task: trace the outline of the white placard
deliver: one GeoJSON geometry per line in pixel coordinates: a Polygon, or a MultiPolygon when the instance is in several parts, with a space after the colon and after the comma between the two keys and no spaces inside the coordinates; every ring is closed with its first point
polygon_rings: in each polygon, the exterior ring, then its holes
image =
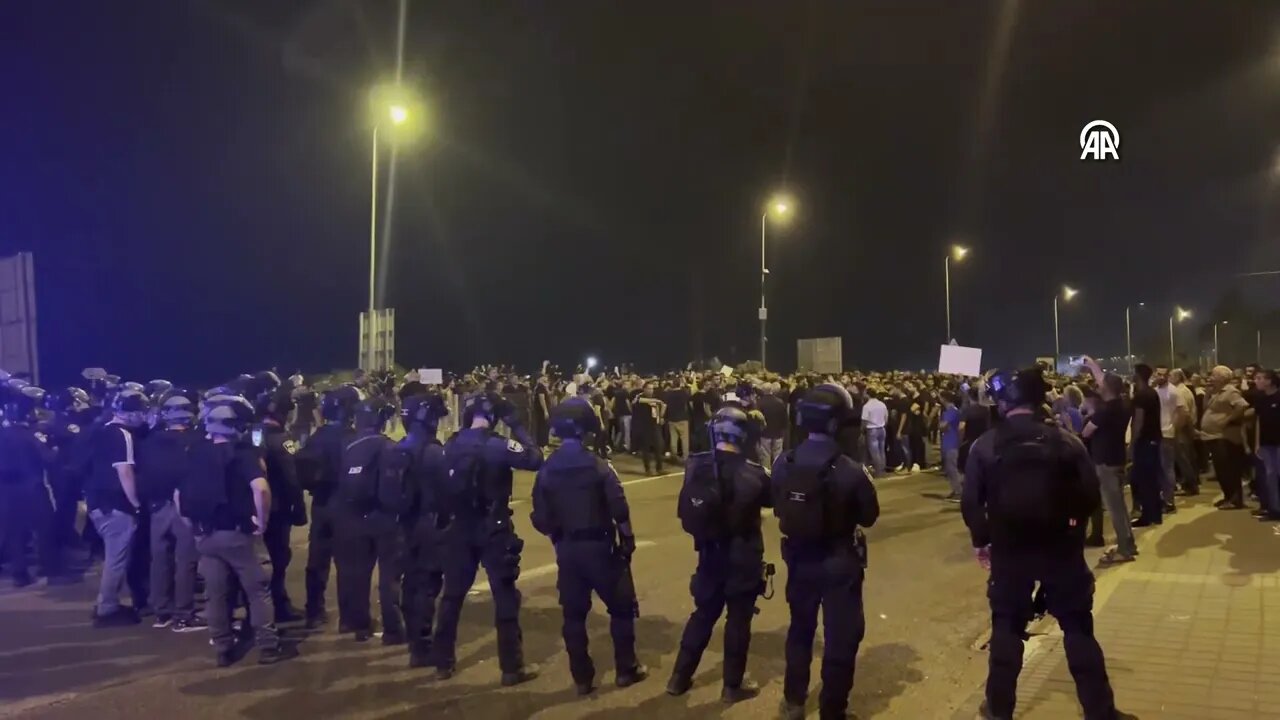
{"type": "Polygon", "coordinates": [[[727,365],[723,365],[719,372],[726,377],[733,375],[733,368],[727,365]]]}
{"type": "Polygon", "coordinates": [[[944,374],[954,374],[968,376],[981,376],[981,363],[982,349],[954,345],[941,345],[940,350],[939,367],[938,372],[944,374]]]}
{"type": "Polygon", "coordinates": [[[418,370],[419,382],[428,385],[443,385],[444,381],[442,369],[431,369],[423,368],[418,370]]]}

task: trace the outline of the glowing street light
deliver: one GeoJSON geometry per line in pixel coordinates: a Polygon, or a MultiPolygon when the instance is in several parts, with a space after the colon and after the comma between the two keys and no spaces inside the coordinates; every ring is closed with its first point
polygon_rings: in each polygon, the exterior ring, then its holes
{"type": "Polygon", "coordinates": [[[949,342],[953,339],[951,327],[951,305],[950,290],[949,267],[952,257],[958,262],[962,261],[969,252],[969,248],[959,245],[953,245],[949,254],[944,259],[945,298],[946,310],[946,341],[949,342]]]}
{"type": "Polygon", "coordinates": [[[597,358],[594,356],[590,356],[586,358],[586,362],[585,364],[588,371],[593,370],[597,366],[598,362],[597,358]]]}
{"type": "Polygon", "coordinates": [[[402,105],[391,105],[388,109],[388,114],[392,123],[396,125],[402,125],[409,119],[409,112],[408,108],[402,105]]]}
{"type": "MultiPolygon", "coordinates": [[[[1055,365],[1060,357],[1060,344],[1059,321],[1058,302],[1059,294],[1055,294],[1053,301],[1054,329],[1055,343],[1055,365]]],[[[1080,292],[1068,286],[1064,285],[1060,294],[1064,302],[1069,302],[1080,292]]]]}
{"type": "Polygon", "coordinates": [[[1174,336],[1174,323],[1176,318],[1177,322],[1181,322],[1191,317],[1193,312],[1176,306],[1174,314],[1170,316],[1169,321],[1170,357],[1170,369],[1176,368],[1174,336]]]}
{"type": "MultiPolygon", "coordinates": [[[[1127,305],[1125,309],[1126,327],[1126,346],[1127,356],[1126,356],[1130,374],[1133,372],[1133,356],[1131,342],[1131,326],[1130,317],[1131,307],[1127,305]]],[[[1145,302],[1138,302],[1137,305],[1140,309],[1145,307],[1145,302]]]]}
{"type": "Polygon", "coordinates": [[[1214,335],[1214,364],[1216,365],[1220,364],[1219,355],[1219,346],[1218,329],[1219,325],[1226,325],[1230,322],[1225,320],[1219,322],[1215,322],[1213,327],[1214,335]]]}
{"type": "Polygon", "coordinates": [[[767,341],[766,328],[767,323],[766,278],[769,273],[766,260],[766,246],[768,219],[772,215],[777,222],[784,222],[790,219],[795,204],[784,194],[777,194],[767,203],[761,219],[761,300],[758,315],[760,322],[760,358],[762,370],[765,366],[767,341]]]}

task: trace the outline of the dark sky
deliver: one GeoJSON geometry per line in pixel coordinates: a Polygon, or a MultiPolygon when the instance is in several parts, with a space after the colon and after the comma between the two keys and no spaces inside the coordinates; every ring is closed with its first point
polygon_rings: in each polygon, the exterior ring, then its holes
{"type": "MultiPolygon", "coordinates": [[[[963,343],[985,347],[987,364],[1021,362],[1052,350],[1051,297],[1064,280],[1084,291],[1062,317],[1063,352],[1121,353],[1124,303],[1143,299],[1157,309],[1135,320],[1135,335],[1159,333],[1172,303],[1208,309],[1238,271],[1280,268],[1280,242],[1274,238],[1280,187],[1267,179],[1280,142],[1280,3],[1056,0],[1039,2],[921,1],[659,2],[411,0],[405,70],[432,107],[430,140],[401,155],[387,297],[398,313],[399,360],[406,365],[461,367],[491,360],[531,366],[547,356],[567,364],[590,353],[655,369],[685,363],[697,351],[743,361],[757,351],[759,210],[772,189],[786,187],[800,205],[794,223],[771,234],[771,364],[791,368],[796,337],[843,335],[846,365],[888,368],[932,365],[944,332],[942,263],[949,236],[964,236],[975,252],[953,275],[954,332],[963,343]],[[1077,134],[1098,117],[1121,129],[1121,163],[1081,163],[1077,134]],[[997,38],[1002,16],[1010,29],[1004,53],[997,38]]],[[[131,377],[207,382],[272,364],[311,371],[354,365],[357,315],[366,299],[369,170],[365,91],[393,67],[395,11],[393,0],[66,0],[16,0],[0,5],[0,138],[0,253],[35,251],[43,369],[48,385],[97,364],[131,377]]],[[[1264,280],[1254,295],[1280,297],[1264,280]]]]}

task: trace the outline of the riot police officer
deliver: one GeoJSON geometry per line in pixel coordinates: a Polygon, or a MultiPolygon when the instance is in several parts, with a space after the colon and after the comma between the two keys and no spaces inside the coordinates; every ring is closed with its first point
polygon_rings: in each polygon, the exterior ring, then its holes
{"type": "Polygon", "coordinates": [[[1033,590],[1038,580],[1043,588],[1047,610],[1056,617],[1064,633],[1068,663],[1075,680],[1078,698],[1088,720],[1109,720],[1132,717],[1116,710],[1101,648],[1094,636],[1092,612],[1094,580],[1083,555],[1085,525],[1100,502],[1099,478],[1087,452],[1075,435],[1037,420],[1036,413],[1045,400],[1048,387],[1039,367],[1014,373],[996,372],[988,381],[988,393],[995,398],[1005,421],[982,435],[973,445],[967,463],[961,508],[981,566],[990,571],[988,593],[993,617],[986,697],[980,710],[984,717],[1003,720],[1014,717],[1017,679],[1022,666],[1023,632],[1033,613],[1033,590]]]}
{"type": "Polygon", "coordinates": [[[233,591],[237,584],[246,596],[248,609],[247,625],[252,626],[260,664],[273,664],[285,658],[273,620],[269,578],[258,559],[254,539],[270,527],[271,489],[267,482],[261,453],[247,438],[255,415],[252,405],[241,396],[219,395],[209,400],[202,420],[209,439],[192,443],[189,453],[189,473],[180,484],[174,500],[181,514],[192,523],[199,560],[199,570],[205,581],[209,632],[219,668],[232,664],[235,638],[231,622],[233,591]]]}
{"type": "Polygon", "coordinates": [[[531,521],[535,529],[550,538],[556,550],[559,598],[563,614],[563,637],[578,695],[587,695],[595,689],[595,668],[588,650],[587,621],[593,591],[604,603],[610,616],[610,632],[614,646],[616,686],[625,688],[648,677],[648,668],[638,663],[635,651],[635,621],[638,615],[638,604],[629,563],[636,543],[630,522],[629,508],[619,478],[611,465],[586,448],[582,440],[601,429],[597,414],[586,398],[574,397],[556,406],[551,413],[551,429],[564,443],[546,461],[538,472],[533,489],[531,521]]]}
{"type": "Polygon", "coordinates": [[[287,623],[302,619],[301,613],[293,606],[286,587],[287,570],[292,558],[290,535],[293,527],[301,527],[307,524],[306,508],[294,459],[298,444],[286,433],[285,423],[293,409],[291,391],[280,388],[277,381],[256,398],[255,410],[259,423],[253,430],[254,444],[262,451],[273,500],[271,519],[262,537],[272,565],[271,588],[276,623],[287,623]]]}
{"type": "Polygon", "coordinates": [[[443,588],[443,532],[438,494],[445,485],[445,468],[443,447],[437,436],[439,421],[449,414],[442,395],[423,386],[418,393],[404,397],[401,412],[402,423],[408,434],[395,447],[407,457],[405,476],[406,505],[402,520],[406,541],[402,607],[410,653],[410,668],[433,666],[432,637],[437,600],[443,588]]]}
{"type": "Polygon", "coordinates": [[[351,425],[354,409],[360,398],[358,391],[352,386],[340,386],[324,394],[321,407],[324,424],[318,428],[295,457],[301,486],[311,495],[311,513],[308,537],[308,553],[305,574],[306,602],[306,628],[314,629],[328,622],[325,595],[334,553],[334,536],[332,498],[342,467],[342,453],[353,437],[351,425]]]}
{"type": "Polygon", "coordinates": [[[450,526],[446,542],[445,585],[433,644],[437,659],[437,678],[449,679],[456,667],[456,637],[462,606],[480,565],[484,565],[493,597],[502,685],[511,686],[536,678],[537,666],[525,666],[519,619],[521,596],[515,585],[523,543],[514,530],[509,503],[512,489],[513,469],[538,470],[544,458],[527,431],[513,418],[514,408],[497,392],[487,391],[469,398],[463,414],[463,428],[448,441],[445,451],[449,482],[446,506],[450,526]],[[501,421],[510,429],[513,439],[507,440],[495,434],[494,427],[501,421]]]}
{"type": "Polygon", "coordinates": [[[89,396],[85,390],[77,387],[68,387],[61,391],[49,393],[45,397],[45,408],[54,414],[46,425],[50,443],[57,452],[57,460],[49,475],[54,501],[54,537],[63,548],[70,548],[80,543],[75,531],[79,499],[82,495],[85,477],[88,472],[91,426],[97,413],[91,406],[89,396]]]}
{"type": "Polygon", "coordinates": [[[26,549],[29,536],[35,534],[38,557],[43,573],[54,585],[62,580],[64,569],[54,530],[53,511],[44,481],[44,473],[55,461],[55,451],[49,446],[47,436],[35,428],[36,408],[45,395],[41,389],[28,385],[9,390],[3,404],[5,424],[0,430],[0,507],[3,511],[3,527],[5,531],[3,542],[15,587],[24,587],[33,583],[27,563],[26,549]]]}
{"type": "Polygon", "coordinates": [[[772,475],[775,512],[783,535],[782,556],[789,570],[786,591],[791,617],[786,640],[786,668],[782,710],[785,718],[803,719],[808,690],[813,641],[819,608],[822,612],[825,634],[820,703],[820,718],[844,718],[853,683],[857,651],[866,630],[862,591],[866,562],[866,544],[860,528],[873,526],[879,515],[878,499],[868,472],[845,455],[834,437],[853,409],[852,399],[842,386],[824,383],[807,392],[798,405],[797,422],[807,433],[807,439],[775,462],[772,475]]]}
{"type": "Polygon", "coordinates": [[[746,459],[744,452],[749,436],[750,421],[745,411],[730,405],[717,411],[708,425],[713,451],[690,455],[678,506],[683,528],[693,536],[699,563],[689,586],[696,608],[687,622],[667,690],[674,697],[687,692],[718,619],[725,612],[723,701],[731,704],[758,695],[759,685],[745,678],[752,619],[756,611],[756,597],[762,593],[768,567],[764,563],[764,541],[761,529],[761,508],[773,506],[769,477],[763,467],[746,459]]]}
{"type": "Polygon", "coordinates": [[[354,412],[356,435],[345,447],[334,500],[335,559],[336,563],[340,620],[353,632],[358,643],[370,640],[374,631],[370,608],[372,573],[376,562],[379,573],[379,595],[384,645],[403,644],[405,639],[400,611],[403,540],[399,523],[404,504],[403,476],[405,463],[403,454],[396,452],[393,442],[382,432],[395,409],[379,397],[362,400],[354,412]]]}
{"type": "Polygon", "coordinates": [[[198,396],[194,391],[178,388],[168,390],[158,400],[156,412],[162,429],[149,434],[138,446],[137,483],[138,497],[150,513],[151,601],[156,613],[154,628],[172,627],[177,633],[204,629],[207,625],[195,612],[195,590],[197,559],[194,536],[189,524],[180,517],[174,499],[177,489],[190,472],[188,457],[191,445],[201,438],[192,428],[198,396]]]}

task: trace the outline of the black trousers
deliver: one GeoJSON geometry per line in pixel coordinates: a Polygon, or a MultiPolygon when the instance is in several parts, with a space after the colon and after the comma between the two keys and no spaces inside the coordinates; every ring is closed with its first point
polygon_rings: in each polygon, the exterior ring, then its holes
{"type": "Polygon", "coordinates": [[[484,566],[493,598],[495,627],[497,632],[497,647],[501,673],[515,673],[523,667],[523,641],[518,619],[522,597],[516,586],[523,543],[511,527],[509,519],[501,529],[490,528],[486,521],[477,517],[454,520],[455,527],[448,531],[444,547],[444,587],[433,644],[438,667],[453,667],[456,663],[457,630],[463,604],[474,583],[479,566],[484,566]]]}
{"type": "Polygon", "coordinates": [[[595,677],[595,666],[590,656],[586,620],[591,608],[593,592],[605,604],[610,618],[610,632],[614,648],[615,671],[619,673],[633,672],[637,665],[635,649],[635,621],[638,614],[638,606],[633,583],[626,581],[630,571],[629,562],[615,556],[612,540],[593,540],[577,541],[565,539],[556,544],[558,572],[557,586],[563,617],[562,633],[573,679],[578,684],[590,683],[595,677]]]}
{"type": "Polygon", "coordinates": [[[6,562],[13,577],[24,581],[30,578],[26,551],[29,538],[34,534],[38,560],[43,574],[50,576],[61,574],[64,569],[55,531],[53,510],[43,483],[32,480],[26,483],[0,486],[0,526],[3,530],[3,536],[0,540],[3,550],[0,554],[0,559],[6,562]]]}
{"type": "Polygon", "coordinates": [[[416,525],[409,530],[407,537],[402,607],[410,653],[432,658],[432,637],[436,612],[436,603],[444,587],[443,536],[434,526],[434,520],[418,519],[416,525]]]}
{"type": "Polygon", "coordinates": [[[1024,631],[1033,614],[1033,593],[1037,580],[1044,590],[1047,609],[1058,621],[1065,635],[1064,643],[1068,664],[1086,720],[1110,720],[1115,713],[1114,698],[1105,667],[1103,653],[1094,635],[1092,608],[1094,580],[1081,550],[1061,551],[1053,554],[1009,553],[994,549],[988,592],[992,614],[992,627],[986,695],[991,713],[998,718],[1012,718],[1015,709],[1017,680],[1022,667],[1024,631]]]}
{"type": "Polygon", "coordinates": [[[306,605],[306,614],[308,618],[316,617],[325,611],[326,603],[325,595],[333,560],[334,542],[333,509],[326,504],[312,503],[311,510],[307,563],[305,571],[306,605]]]}
{"type": "Polygon", "coordinates": [[[78,511],[78,503],[83,493],[83,476],[75,473],[58,472],[50,475],[50,483],[54,494],[53,534],[60,546],[69,548],[79,544],[81,539],[76,535],[75,527],[78,511]]]}
{"type": "Polygon", "coordinates": [[[358,516],[339,509],[335,521],[335,551],[340,621],[353,631],[373,631],[370,600],[373,570],[376,563],[379,574],[379,600],[384,637],[404,635],[404,626],[399,607],[401,596],[401,584],[404,543],[400,527],[394,518],[378,516],[358,516]]]}
{"type": "Polygon", "coordinates": [[[784,697],[789,704],[803,705],[807,699],[814,638],[820,609],[822,613],[824,632],[824,652],[821,671],[822,685],[819,704],[821,717],[843,717],[853,685],[857,652],[865,633],[865,622],[862,591],[864,571],[853,547],[814,551],[795,551],[784,541],[783,558],[788,568],[786,595],[791,617],[786,640],[786,669],[784,683],[784,697]]]}
{"type": "Polygon", "coordinates": [[[743,558],[736,558],[729,545],[705,548],[699,552],[698,564],[690,583],[690,592],[696,607],[684,627],[679,650],[673,669],[673,675],[687,681],[693,677],[720,617],[725,615],[723,684],[727,687],[739,687],[743,681],[750,644],[751,628],[762,578],[762,554],[747,552],[743,558]]]}
{"type": "Polygon", "coordinates": [[[286,574],[292,558],[292,552],[290,548],[290,538],[292,526],[290,513],[274,513],[270,516],[267,528],[263,535],[263,541],[272,566],[270,585],[273,604],[277,617],[285,615],[292,607],[286,586],[286,574]]]}
{"type": "Polygon", "coordinates": [[[1209,441],[1209,448],[1216,478],[1222,489],[1224,497],[1227,501],[1237,504],[1244,504],[1242,484],[1246,460],[1243,447],[1226,440],[1218,439],[1209,441]]]}
{"type": "Polygon", "coordinates": [[[663,470],[663,458],[664,448],[660,429],[656,427],[637,427],[633,425],[632,434],[632,448],[640,452],[642,460],[646,473],[650,472],[651,467],[656,463],[656,472],[660,474],[663,470]]]}

